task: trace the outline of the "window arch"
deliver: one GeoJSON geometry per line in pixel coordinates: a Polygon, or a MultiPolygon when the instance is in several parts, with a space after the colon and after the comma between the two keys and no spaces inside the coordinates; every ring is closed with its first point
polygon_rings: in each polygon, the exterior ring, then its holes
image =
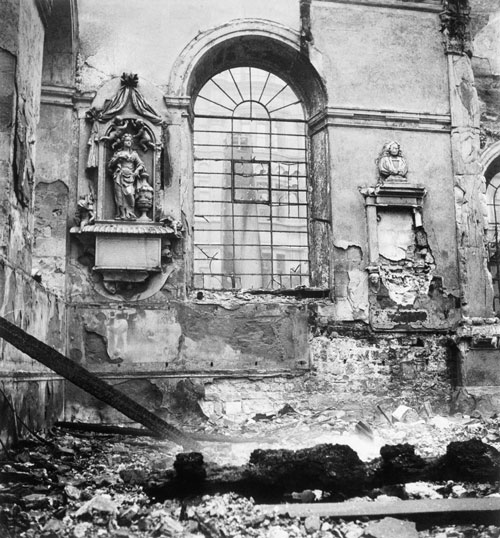
{"type": "Polygon", "coordinates": [[[253,66],[229,68],[210,78],[199,91],[194,105],[194,145],[195,153],[194,176],[194,284],[196,288],[220,289],[261,288],[265,289],[288,288],[309,284],[309,272],[306,137],[306,126],[303,106],[293,89],[283,79],[268,71],[253,66]]]}

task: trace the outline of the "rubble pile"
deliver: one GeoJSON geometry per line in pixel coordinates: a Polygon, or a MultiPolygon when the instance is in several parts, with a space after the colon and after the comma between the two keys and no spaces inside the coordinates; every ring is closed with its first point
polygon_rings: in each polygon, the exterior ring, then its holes
{"type": "MultiPolygon", "coordinates": [[[[264,514],[251,498],[231,493],[191,496],[157,502],[146,494],[142,486],[152,477],[163,477],[175,474],[175,463],[182,448],[174,444],[146,437],[67,432],[56,429],[42,438],[31,440],[28,435],[11,450],[4,449],[0,456],[0,536],[21,538],[154,537],[185,536],[189,538],[251,536],[269,538],[303,537],[322,538],[365,538],[413,536],[423,538],[495,538],[500,536],[500,526],[451,525],[418,530],[414,523],[388,517],[371,521],[365,520],[345,521],[311,515],[304,518],[264,514]]],[[[240,438],[255,448],[254,436],[269,436],[270,444],[299,448],[291,439],[305,425],[310,430],[302,432],[301,444],[305,445],[319,438],[327,417],[345,422],[345,437],[378,443],[390,433],[405,431],[405,441],[413,441],[410,430],[372,424],[360,428],[357,422],[349,422],[327,411],[314,415],[295,414],[255,421],[240,430],[240,438]]],[[[417,450],[401,449],[395,452],[388,448],[377,461],[403,465],[406,460],[414,462],[409,478],[417,477],[422,454],[439,459],[446,449],[445,438],[469,440],[473,449],[483,446],[477,434],[483,439],[497,438],[498,420],[466,417],[444,418],[450,425],[440,430],[429,422],[419,424],[415,431],[417,450]]],[[[483,481],[451,479],[428,482],[415,479],[405,484],[397,482],[369,489],[361,498],[375,502],[408,499],[428,499],[500,496],[497,484],[487,475],[483,481]]],[[[234,461],[234,451],[246,453],[246,443],[202,442],[204,459],[209,460],[208,454],[218,452],[220,461],[234,461]]],[[[298,490],[282,499],[289,502],[316,502],[324,496],[322,490],[298,490]]],[[[252,460],[271,472],[275,466],[271,462],[278,454],[256,452],[252,460]]],[[[184,457],[187,481],[197,475],[200,480],[200,460],[184,457]]],[[[463,460],[461,453],[451,449],[458,465],[474,474],[474,462],[479,459],[475,451],[471,460],[463,460]]],[[[210,431],[214,434],[237,433],[229,428],[210,431]]],[[[372,465],[359,461],[359,468],[372,465]]],[[[493,448],[481,455],[494,454],[493,448]]]]}

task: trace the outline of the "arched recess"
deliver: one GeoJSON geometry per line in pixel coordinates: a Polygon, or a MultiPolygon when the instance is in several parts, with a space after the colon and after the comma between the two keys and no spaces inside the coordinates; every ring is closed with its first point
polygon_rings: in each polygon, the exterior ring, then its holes
{"type": "MultiPolygon", "coordinates": [[[[303,104],[307,121],[326,109],[327,97],[325,86],[320,75],[300,46],[300,34],[274,22],[262,20],[244,21],[238,20],[203,33],[186,46],[174,64],[169,84],[169,100],[173,104],[176,98],[183,98],[185,106],[193,105],[199,91],[214,75],[232,68],[243,67],[252,67],[268,71],[278,76],[290,86],[303,104]]],[[[328,158],[328,134],[326,128],[315,129],[308,139],[309,173],[309,201],[310,285],[330,288],[330,261],[331,229],[330,188],[328,158]]],[[[180,200],[185,215],[193,215],[193,183],[191,170],[190,185],[180,189],[185,198],[180,200]]],[[[190,180],[184,177],[179,177],[180,182],[190,180]]],[[[193,251],[192,245],[188,245],[188,251],[193,251]]]]}
{"type": "Polygon", "coordinates": [[[493,308],[496,313],[500,314],[500,141],[495,143],[486,149],[481,156],[481,161],[483,168],[483,172],[486,182],[486,196],[488,227],[486,235],[488,255],[488,267],[492,276],[494,295],[494,301],[493,308]]]}
{"type": "Polygon", "coordinates": [[[76,0],[54,0],[45,22],[45,32],[43,54],[40,118],[36,129],[36,155],[34,196],[35,202],[33,245],[33,270],[40,273],[46,285],[59,291],[64,290],[65,280],[67,245],[67,226],[70,202],[71,180],[76,174],[75,163],[74,127],[75,115],[73,98],[75,90],[75,80],[78,28],[76,0]]]}
{"type": "Polygon", "coordinates": [[[50,16],[47,21],[45,33],[43,61],[42,83],[47,85],[64,86],[69,86],[74,84],[75,75],[78,28],[77,9],[76,0],[54,0],[50,16]]]}

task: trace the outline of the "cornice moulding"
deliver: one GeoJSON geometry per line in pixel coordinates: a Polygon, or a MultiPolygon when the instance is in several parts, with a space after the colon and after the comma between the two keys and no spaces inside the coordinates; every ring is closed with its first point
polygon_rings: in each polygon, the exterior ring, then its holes
{"type": "Polygon", "coordinates": [[[420,131],[447,132],[451,131],[451,116],[448,114],[433,114],[404,111],[374,110],[354,108],[333,107],[329,107],[314,116],[308,121],[311,135],[328,126],[362,127],[365,128],[388,128],[402,130],[420,131]]]}
{"type": "Polygon", "coordinates": [[[74,87],[66,86],[42,85],[41,98],[41,104],[47,104],[71,108],[73,105],[73,101],[76,91],[74,87]]]}
{"type": "Polygon", "coordinates": [[[389,8],[403,10],[408,10],[424,12],[440,13],[442,10],[442,5],[441,0],[428,0],[419,2],[417,1],[393,0],[313,0],[313,4],[318,3],[344,4],[356,6],[368,6],[378,8],[389,8]]]}
{"type": "Polygon", "coordinates": [[[170,107],[180,108],[184,108],[188,109],[191,105],[191,98],[188,96],[175,96],[165,95],[164,100],[165,104],[170,107]]]}

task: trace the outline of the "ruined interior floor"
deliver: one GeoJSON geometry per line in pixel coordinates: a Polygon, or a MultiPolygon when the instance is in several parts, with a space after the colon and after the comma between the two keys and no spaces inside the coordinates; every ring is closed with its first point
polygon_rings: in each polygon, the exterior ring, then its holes
{"type": "MultiPolygon", "coordinates": [[[[249,536],[277,538],[310,536],[320,538],[434,537],[439,538],[496,537],[500,536],[500,525],[483,525],[479,522],[458,524],[448,522],[433,526],[388,517],[369,520],[361,516],[351,521],[313,516],[307,518],[267,515],[250,499],[229,493],[154,502],[138,483],[151,473],[160,474],[172,468],[177,454],[184,450],[179,445],[149,437],[84,432],[56,427],[37,439],[20,425],[20,442],[15,449],[1,455],[0,528],[4,537],[119,537],[182,536],[201,537],[249,536]]],[[[170,422],[199,439],[204,436],[215,440],[200,440],[199,450],[207,462],[233,466],[248,463],[251,452],[257,448],[282,448],[294,450],[324,443],[348,444],[364,462],[378,457],[381,445],[409,443],[416,447],[416,453],[427,459],[442,455],[450,442],[477,438],[500,451],[500,419],[496,415],[487,417],[480,414],[444,416],[428,413],[423,418],[410,409],[400,422],[386,410],[393,423],[389,424],[383,415],[362,423],[350,418],[345,412],[330,408],[320,410],[294,409],[286,405],[281,414],[259,415],[240,423],[223,419],[218,422],[208,420],[201,413],[171,417],[170,422]]],[[[401,486],[398,494],[411,499],[427,498],[500,497],[499,483],[477,483],[448,481],[444,483],[418,483],[401,486]]],[[[320,491],[306,491],[288,495],[282,502],[311,502],[322,496],[320,491]]],[[[394,495],[398,487],[378,490],[373,501],[401,501],[394,495]]]]}

